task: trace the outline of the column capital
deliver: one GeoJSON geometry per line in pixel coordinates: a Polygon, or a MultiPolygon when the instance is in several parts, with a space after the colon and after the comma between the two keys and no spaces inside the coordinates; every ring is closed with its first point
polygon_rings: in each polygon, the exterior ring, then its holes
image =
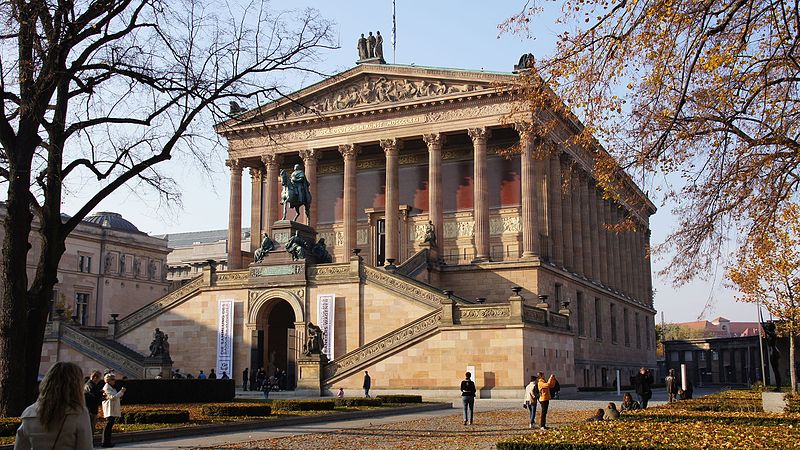
{"type": "Polygon", "coordinates": [[[392,138],[388,139],[384,139],[380,140],[380,145],[383,149],[386,154],[395,153],[399,152],[399,150],[403,148],[403,141],[397,138],[392,138]]]}
{"type": "Polygon", "coordinates": [[[475,144],[479,142],[484,143],[489,139],[492,131],[485,127],[481,127],[477,128],[470,128],[466,131],[475,144]]]}
{"type": "Polygon", "coordinates": [[[355,159],[355,157],[360,151],[360,146],[356,144],[338,144],[338,150],[341,154],[345,160],[351,160],[355,159]]]}
{"type": "Polygon", "coordinates": [[[243,165],[241,160],[237,159],[227,159],[225,162],[226,166],[230,168],[231,171],[237,171],[241,172],[244,166],[243,165]]]}
{"type": "Polygon", "coordinates": [[[307,163],[310,162],[317,162],[321,159],[322,151],[318,149],[310,149],[306,150],[300,150],[299,155],[303,161],[307,163]]]}
{"type": "Polygon", "coordinates": [[[250,167],[249,170],[250,175],[253,179],[254,183],[256,181],[260,181],[262,178],[264,173],[264,169],[261,167],[250,167]]]}
{"type": "Polygon", "coordinates": [[[267,155],[262,155],[261,159],[265,166],[269,169],[274,169],[278,167],[282,161],[282,157],[280,155],[270,154],[265,154],[267,155]]]}
{"type": "Polygon", "coordinates": [[[441,147],[445,144],[446,140],[446,136],[441,133],[432,133],[428,134],[424,134],[423,139],[427,145],[429,150],[437,149],[441,149],[441,147]]]}
{"type": "Polygon", "coordinates": [[[528,143],[532,141],[535,137],[533,124],[530,122],[525,122],[523,121],[514,123],[514,128],[520,134],[520,139],[528,143]]]}

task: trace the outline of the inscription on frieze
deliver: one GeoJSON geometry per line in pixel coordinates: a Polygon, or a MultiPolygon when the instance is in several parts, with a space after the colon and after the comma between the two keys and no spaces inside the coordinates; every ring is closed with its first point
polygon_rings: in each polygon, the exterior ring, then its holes
{"type": "Polygon", "coordinates": [[[250,274],[251,278],[276,276],[289,275],[293,275],[303,273],[304,265],[300,264],[291,264],[287,265],[265,266],[252,267],[250,270],[250,274]]]}

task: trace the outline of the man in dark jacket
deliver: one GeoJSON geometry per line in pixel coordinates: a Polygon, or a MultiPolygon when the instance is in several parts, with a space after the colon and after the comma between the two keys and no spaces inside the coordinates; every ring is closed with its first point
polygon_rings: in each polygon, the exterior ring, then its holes
{"type": "Polygon", "coordinates": [[[652,395],[653,376],[648,369],[642,367],[635,379],[636,385],[636,392],[639,398],[641,407],[642,409],[646,409],[648,402],[652,395]]]}
{"type": "Polygon", "coordinates": [[[363,387],[365,394],[365,398],[370,398],[369,391],[371,387],[371,378],[367,371],[363,372],[365,373],[363,383],[363,387]]]}
{"type": "Polygon", "coordinates": [[[243,390],[246,391],[248,390],[249,372],[249,368],[245,368],[243,371],[242,376],[243,386],[243,390]]]}
{"type": "Polygon", "coordinates": [[[471,424],[473,423],[474,403],[476,392],[476,388],[475,384],[471,379],[471,372],[465,372],[465,380],[461,381],[460,388],[464,412],[464,425],[471,424]]]}
{"type": "Polygon", "coordinates": [[[103,386],[102,375],[100,371],[95,370],[91,374],[89,380],[86,381],[84,388],[84,396],[86,405],[89,415],[92,433],[94,433],[98,414],[98,409],[102,402],[103,398],[103,386]]]}

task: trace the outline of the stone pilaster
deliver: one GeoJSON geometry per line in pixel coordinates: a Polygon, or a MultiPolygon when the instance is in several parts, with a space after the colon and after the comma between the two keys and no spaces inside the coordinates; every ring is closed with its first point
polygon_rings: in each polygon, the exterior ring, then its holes
{"type": "Polygon", "coordinates": [[[538,244],[539,239],[537,211],[535,189],[535,173],[533,157],[534,136],[532,123],[522,122],[514,125],[520,135],[521,159],[521,194],[522,250],[522,258],[531,258],[539,254],[538,244]]]}
{"type": "Polygon", "coordinates": [[[551,228],[551,237],[553,244],[553,250],[552,261],[557,267],[564,267],[564,232],[562,212],[563,211],[561,168],[558,156],[549,159],[548,184],[550,200],[551,228]]]}
{"type": "MultiPolygon", "coordinates": [[[[614,256],[615,278],[615,288],[620,291],[624,291],[624,269],[625,271],[622,252],[622,238],[620,230],[613,231],[614,250],[613,252],[614,256]]],[[[621,208],[615,204],[612,207],[611,215],[612,219],[612,225],[619,225],[621,221],[621,208]]]]}
{"type": "Polygon", "coordinates": [[[343,258],[347,259],[356,245],[357,239],[357,199],[356,195],[357,181],[356,173],[357,165],[357,155],[360,150],[359,146],[354,144],[343,144],[338,146],[338,150],[342,155],[344,161],[343,192],[343,221],[344,229],[343,258]]]}
{"type": "Polygon", "coordinates": [[[599,275],[599,279],[604,285],[608,285],[609,269],[607,257],[608,253],[607,236],[607,231],[605,225],[605,204],[600,190],[596,189],[593,192],[594,206],[597,216],[598,247],[600,268],[599,275]]]}
{"type": "Polygon", "coordinates": [[[599,215],[597,197],[597,187],[593,181],[590,181],[587,194],[587,205],[590,211],[590,228],[591,248],[592,272],[594,280],[602,280],[601,274],[604,266],[601,262],[600,244],[599,215]]]}
{"type": "Polygon", "coordinates": [[[645,233],[645,264],[644,268],[645,272],[645,286],[646,290],[645,295],[645,303],[650,306],[653,307],[652,290],[652,258],[650,245],[651,233],[650,229],[647,229],[645,233]]]}
{"type": "MultiPolygon", "coordinates": [[[[321,156],[322,151],[315,149],[311,149],[307,150],[299,151],[300,156],[304,162],[304,169],[306,177],[309,183],[309,188],[311,196],[311,200],[310,211],[311,217],[309,218],[304,217],[311,228],[316,228],[317,220],[319,215],[317,199],[317,164],[321,156]]],[[[305,207],[302,210],[302,216],[305,216],[305,207]]]]}
{"type": "Polygon", "coordinates": [[[263,184],[263,169],[260,167],[253,167],[249,170],[252,184],[251,189],[251,210],[250,227],[251,231],[250,240],[250,250],[253,254],[260,246],[262,224],[263,184]]]}
{"type": "Polygon", "coordinates": [[[491,131],[485,127],[468,129],[468,133],[473,142],[474,152],[473,162],[474,166],[473,183],[473,215],[475,223],[474,229],[475,255],[473,262],[482,262],[490,260],[489,247],[489,222],[488,199],[487,158],[487,142],[491,131]]]}
{"type": "Polygon", "coordinates": [[[442,182],[441,168],[442,162],[442,148],[445,142],[445,137],[442,133],[425,134],[423,138],[427,145],[429,154],[428,175],[429,215],[429,220],[433,223],[439,248],[439,255],[444,255],[444,234],[443,221],[442,194],[441,190],[442,182]]]}
{"type": "Polygon", "coordinates": [[[573,252],[573,258],[574,272],[580,274],[585,274],[584,261],[583,254],[584,250],[583,245],[582,222],[582,208],[580,188],[581,184],[580,175],[576,172],[580,169],[574,167],[571,173],[571,179],[570,190],[571,194],[572,218],[573,252]]]}
{"type": "Polygon", "coordinates": [[[574,242],[572,226],[572,191],[571,174],[569,168],[569,158],[566,153],[562,153],[559,158],[559,166],[561,174],[562,186],[562,194],[561,198],[562,210],[562,221],[564,257],[564,266],[571,271],[575,272],[574,261],[574,242]],[[565,184],[567,189],[563,190],[565,184]]]}
{"type": "Polygon", "coordinates": [[[262,161],[265,166],[264,189],[263,212],[263,223],[262,230],[272,237],[272,230],[274,222],[277,220],[280,201],[278,197],[279,193],[278,185],[279,181],[279,166],[282,159],[280,156],[272,154],[262,156],[262,161]]]}
{"type": "Polygon", "coordinates": [[[396,264],[401,263],[399,256],[399,174],[399,152],[402,147],[402,142],[398,139],[386,139],[379,142],[384,151],[386,160],[385,199],[386,241],[386,259],[394,259],[396,264]]]}
{"type": "Polygon", "coordinates": [[[632,229],[628,228],[623,233],[623,251],[625,271],[626,289],[627,294],[632,298],[634,295],[634,277],[632,268],[633,252],[632,240],[633,234],[632,229]]]}
{"type": "Polygon", "coordinates": [[[583,257],[584,276],[588,279],[595,279],[594,271],[595,269],[592,263],[592,250],[593,248],[591,238],[591,212],[592,206],[589,202],[589,175],[585,172],[581,172],[579,179],[579,188],[581,207],[580,211],[581,223],[581,233],[583,257]]]}
{"type": "Polygon", "coordinates": [[[242,165],[240,161],[235,159],[228,159],[225,164],[230,168],[229,220],[228,237],[228,269],[240,269],[242,265],[241,245],[242,229],[242,165]]]}

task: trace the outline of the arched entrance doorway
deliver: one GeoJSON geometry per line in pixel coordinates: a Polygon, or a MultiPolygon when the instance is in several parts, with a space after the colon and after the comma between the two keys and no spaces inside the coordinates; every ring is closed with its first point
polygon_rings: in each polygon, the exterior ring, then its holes
{"type": "Polygon", "coordinates": [[[273,298],[264,303],[258,316],[257,325],[257,336],[253,350],[251,367],[265,369],[268,378],[274,376],[281,389],[294,389],[296,377],[296,358],[297,352],[296,345],[297,339],[295,325],[297,319],[294,309],[290,303],[280,298],[273,298]]]}

